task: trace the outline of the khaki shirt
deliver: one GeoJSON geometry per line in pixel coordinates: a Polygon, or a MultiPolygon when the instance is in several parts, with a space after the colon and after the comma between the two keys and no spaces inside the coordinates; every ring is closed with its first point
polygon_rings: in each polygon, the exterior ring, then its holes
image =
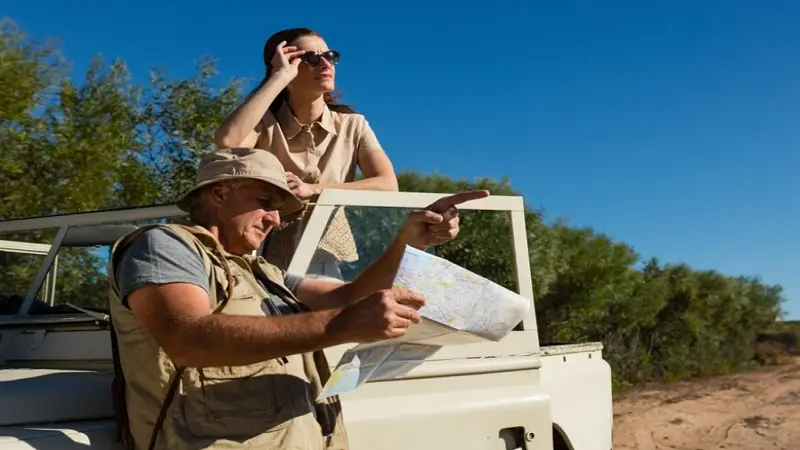
{"type": "Polygon", "coordinates": [[[260,134],[255,147],[270,151],[277,156],[286,170],[293,173],[307,183],[341,183],[355,180],[356,167],[360,160],[370,153],[383,150],[376,136],[363,115],[351,113],[336,113],[325,106],[321,118],[309,125],[302,125],[297,121],[287,103],[283,102],[276,117],[269,109],[262,119],[259,125],[260,134]]]}

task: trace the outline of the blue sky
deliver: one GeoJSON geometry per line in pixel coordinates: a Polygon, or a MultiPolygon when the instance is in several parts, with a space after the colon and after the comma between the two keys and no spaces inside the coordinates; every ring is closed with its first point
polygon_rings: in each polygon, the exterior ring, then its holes
{"type": "Polygon", "coordinates": [[[645,257],[657,256],[664,262],[684,261],[699,269],[717,269],[727,274],[759,274],[768,283],[780,283],[786,288],[788,318],[800,318],[800,267],[795,256],[800,254],[800,183],[792,178],[800,166],[800,1],[554,2],[444,2],[250,2],[228,3],[195,0],[118,2],[41,0],[28,2],[6,1],[0,13],[13,18],[35,39],[57,36],[78,77],[92,55],[125,59],[136,81],[145,81],[150,67],[161,66],[174,76],[190,75],[201,55],[218,57],[221,81],[234,77],[260,78],[263,74],[261,51],[265,38],[278,29],[304,25],[318,30],[342,56],[336,80],[347,101],[365,114],[397,168],[443,173],[456,177],[507,176],[532,207],[543,208],[548,219],[566,215],[574,225],[589,225],[631,245],[645,257]]]}

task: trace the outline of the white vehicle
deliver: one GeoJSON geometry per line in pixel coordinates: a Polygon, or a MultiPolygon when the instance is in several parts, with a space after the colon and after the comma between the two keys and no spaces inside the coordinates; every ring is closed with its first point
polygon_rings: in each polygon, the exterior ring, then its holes
{"type": "MultiPolygon", "coordinates": [[[[107,258],[112,242],[139,225],[182,218],[186,213],[169,205],[0,221],[0,385],[0,450],[39,449],[118,448],[110,385],[113,371],[107,312],[107,292],[96,275],[99,266],[92,266],[93,279],[79,272],[81,264],[64,264],[71,252],[92,250],[98,259],[107,258]],[[90,283],[94,290],[69,291],[77,283],[90,283]],[[10,292],[22,285],[13,276],[27,276],[25,291],[10,292]],[[34,243],[33,234],[49,237],[48,244],[34,243]],[[32,269],[31,259],[38,259],[38,269],[32,269]],[[15,258],[29,259],[15,264],[15,258]]],[[[534,305],[519,327],[500,341],[446,347],[403,377],[368,383],[342,396],[345,421],[352,450],[515,449],[545,450],[608,450],[612,448],[611,369],[602,356],[602,343],[540,347],[534,305]]],[[[409,208],[422,208],[445,194],[330,190],[322,192],[287,271],[304,275],[335,206],[345,206],[358,243],[361,267],[380,253],[401,225],[409,208]],[[359,234],[359,230],[371,230],[369,240],[359,234]]],[[[480,214],[494,214],[509,226],[511,254],[516,271],[517,292],[534,302],[522,197],[492,196],[460,206],[465,223],[480,214]]],[[[326,349],[329,364],[335,365],[349,345],[326,349]]]]}

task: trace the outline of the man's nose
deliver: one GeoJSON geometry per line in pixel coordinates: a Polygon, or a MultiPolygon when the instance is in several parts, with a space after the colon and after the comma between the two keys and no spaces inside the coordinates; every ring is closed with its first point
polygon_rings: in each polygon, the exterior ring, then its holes
{"type": "Polygon", "coordinates": [[[273,211],[268,211],[262,219],[262,221],[266,224],[276,227],[280,225],[280,213],[276,210],[271,210],[273,211]]]}

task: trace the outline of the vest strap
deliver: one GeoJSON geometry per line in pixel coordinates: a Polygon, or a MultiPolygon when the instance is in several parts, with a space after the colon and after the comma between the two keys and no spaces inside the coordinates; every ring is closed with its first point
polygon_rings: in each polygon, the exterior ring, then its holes
{"type": "Polygon", "coordinates": [[[119,353],[117,339],[112,320],[109,319],[112,356],[115,375],[112,380],[112,401],[116,419],[116,440],[121,443],[124,448],[129,450],[135,447],[132,435],[130,431],[127,412],[127,405],[125,391],[125,378],[122,369],[119,353]]]}

